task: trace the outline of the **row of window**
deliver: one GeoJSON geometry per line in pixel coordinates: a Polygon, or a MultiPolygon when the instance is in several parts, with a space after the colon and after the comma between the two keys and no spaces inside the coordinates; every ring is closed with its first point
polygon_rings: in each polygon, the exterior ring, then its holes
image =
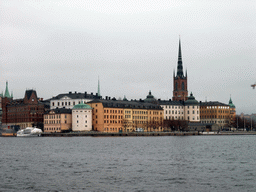
{"type": "Polygon", "coordinates": [[[230,117],[229,116],[219,115],[220,116],[215,115],[205,116],[207,115],[202,115],[201,118],[217,118],[218,116],[219,119],[223,119],[221,118],[225,119],[229,119],[230,117]]]}
{"type": "MultiPolygon", "coordinates": [[[[87,118],[87,115],[83,116],[86,118],[87,118]]],[[[79,118],[79,115],[77,115],[77,118],[79,118]]],[[[82,114],[81,117],[83,117],[82,114]]]]}
{"type": "Polygon", "coordinates": [[[104,113],[119,113],[120,114],[121,113],[122,115],[123,111],[121,110],[104,110],[104,113]]]}
{"type": "MultiPolygon", "coordinates": [[[[124,121],[117,120],[119,121],[115,120],[104,120],[104,123],[111,123],[115,124],[119,123],[119,124],[123,122],[124,121]]],[[[96,123],[97,125],[97,120],[96,123]]]]}
{"type": "MultiPolygon", "coordinates": [[[[87,123],[87,120],[85,120],[85,123],[87,123]]],[[[77,122],[78,123],[79,123],[78,119],[77,122]]]]}
{"type": "MultiPolygon", "coordinates": [[[[46,120],[45,119],[44,124],[60,124],[61,122],[61,120],[46,120]]],[[[67,121],[67,120],[65,120],[64,122],[66,125],[67,121]]]]}
{"type": "MultiPolygon", "coordinates": [[[[109,119],[107,118],[114,119],[123,119],[123,116],[117,115],[119,116],[115,115],[104,115],[104,119],[109,119]]],[[[97,120],[97,115],[95,116],[96,118],[97,120]]]]}
{"type": "Polygon", "coordinates": [[[218,109],[216,108],[221,109],[229,109],[229,106],[208,106],[205,108],[210,109],[218,109]]]}
{"type": "Polygon", "coordinates": [[[48,131],[52,131],[61,130],[61,128],[59,127],[55,128],[44,128],[44,130],[48,131]]]}
{"type": "MultiPolygon", "coordinates": [[[[56,102],[56,106],[70,106],[71,104],[71,102],[56,102]]],[[[82,102],[80,101],[77,102],[77,104],[74,100],[72,103],[72,105],[80,104],[82,102]]],[[[55,106],[55,102],[52,102],[52,106],[55,106]]],[[[85,105],[86,103],[86,101],[82,101],[85,105]]]]}
{"type": "MultiPolygon", "coordinates": [[[[210,110],[203,111],[205,110],[201,110],[201,113],[217,113],[217,110],[211,110],[209,111],[210,110]]],[[[230,113],[230,111],[229,110],[225,110],[221,111],[223,110],[218,110],[218,113],[230,113]]]]}
{"type": "MultiPolygon", "coordinates": [[[[60,119],[61,117],[61,115],[44,115],[44,119],[60,119]]],[[[65,115],[65,118],[67,118],[67,115],[65,115]]]]}

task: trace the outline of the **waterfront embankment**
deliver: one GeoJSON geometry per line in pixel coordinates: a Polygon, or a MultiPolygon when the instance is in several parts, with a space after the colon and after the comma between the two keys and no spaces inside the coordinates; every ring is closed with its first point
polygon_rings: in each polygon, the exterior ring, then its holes
{"type": "Polygon", "coordinates": [[[114,133],[94,132],[81,132],[61,133],[42,133],[41,137],[71,137],[82,136],[101,137],[123,137],[134,136],[132,137],[141,136],[187,136],[200,135],[204,136],[211,135],[256,135],[256,133],[255,131],[251,132],[244,132],[238,131],[236,132],[132,132],[118,133],[114,133]]]}
{"type": "Polygon", "coordinates": [[[132,132],[118,133],[114,133],[96,132],[81,132],[75,133],[77,132],[72,132],[70,133],[42,133],[41,137],[69,137],[82,136],[101,137],[118,137],[137,136],[186,136],[197,135],[200,133],[196,132],[132,132]]]}

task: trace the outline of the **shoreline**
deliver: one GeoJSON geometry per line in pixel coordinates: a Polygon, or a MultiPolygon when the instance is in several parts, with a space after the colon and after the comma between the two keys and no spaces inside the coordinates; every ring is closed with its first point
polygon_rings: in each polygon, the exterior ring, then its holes
{"type": "MultiPolygon", "coordinates": [[[[247,131],[236,131],[234,132],[185,132],[134,132],[118,133],[114,133],[94,132],[81,132],[75,133],[77,132],[65,133],[43,133],[42,132],[41,137],[139,137],[166,136],[214,136],[223,136],[230,135],[228,136],[237,135],[256,135],[256,131],[245,132],[247,131]]],[[[0,133],[0,137],[16,137],[16,133],[2,133],[1,135],[0,133]]]]}

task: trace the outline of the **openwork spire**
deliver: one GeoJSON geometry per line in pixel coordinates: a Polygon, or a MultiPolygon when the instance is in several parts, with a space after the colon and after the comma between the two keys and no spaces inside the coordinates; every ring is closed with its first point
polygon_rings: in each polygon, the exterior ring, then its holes
{"type": "Polygon", "coordinates": [[[181,43],[179,38],[179,46],[178,59],[177,74],[177,76],[182,77],[184,77],[183,70],[182,60],[181,47],[181,43]]]}

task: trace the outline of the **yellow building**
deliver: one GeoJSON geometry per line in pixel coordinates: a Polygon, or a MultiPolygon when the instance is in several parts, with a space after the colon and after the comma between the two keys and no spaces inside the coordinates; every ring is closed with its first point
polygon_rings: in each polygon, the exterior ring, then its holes
{"type": "Polygon", "coordinates": [[[146,131],[162,131],[163,113],[163,109],[158,105],[150,103],[146,103],[141,101],[113,100],[95,100],[88,103],[93,109],[93,128],[95,131],[108,132],[128,132],[141,130],[146,131]]]}
{"type": "Polygon", "coordinates": [[[213,123],[217,124],[220,128],[224,128],[230,125],[230,106],[226,104],[218,102],[219,101],[213,101],[211,102],[200,102],[200,118],[202,123],[213,123]]]}
{"type": "Polygon", "coordinates": [[[54,109],[47,111],[44,115],[44,132],[62,132],[71,131],[72,127],[72,110],[70,109],[61,108],[59,109],[54,109]]]}

